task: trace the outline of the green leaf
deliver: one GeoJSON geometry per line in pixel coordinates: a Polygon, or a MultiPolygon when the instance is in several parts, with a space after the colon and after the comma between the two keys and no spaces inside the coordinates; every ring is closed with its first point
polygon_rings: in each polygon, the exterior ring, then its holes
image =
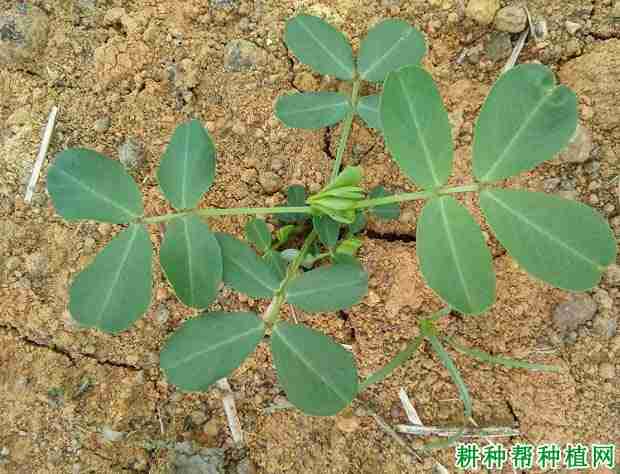
{"type": "Polygon", "coordinates": [[[157,172],[157,176],[162,192],[176,209],[195,208],[203,195],[212,186],[215,176],[215,148],[206,130],[198,120],[192,120],[177,127],[164,154],[157,172]]]}
{"type": "Polygon", "coordinates": [[[341,225],[339,222],[335,221],[328,216],[323,215],[321,216],[314,216],[313,221],[314,228],[317,232],[320,240],[326,247],[331,248],[337,244],[341,225]]]}
{"type": "MultiPolygon", "coordinates": [[[[306,192],[304,187],[300,185],[293,185],[288,187],[287,192],[287,207],[301,207],[306,205],[306,192]]],[[[278,214],[277,217],[281,222],[289,223],[302,222],[308,219],[309,215],[302,213],[287,213],[285,214],[278,214]]]]}
{"type": "Polygon", "coordinates": [[[417,226],[417,250],[421,272],[431,288],[454,309],[466,314],[478,314],[483,312],[493,304],[495,297],[495,276],[492,264],[492,258],[479,227],[467,210],[451,196],[445,196],[428,200],[419,218],[417,226]]]}
{"type": "Polygon", "coordinates": [[[355,68],[351,46],[345,36],[332,26],[318,17],[302,14],[288,21],[285,31],[284,40],[287,46],[297,57],[301,62],[310,66],[316,71],[325,75],[331,75],[343,80],[350,80],[354,78],[355,68]]]}
{"type": "Polygon", "coordinates": [[[404,173],[422,188],[432,188],[445,185],[452,169],[453,151],[450,122],[438,90],[430,74],[419,67],[411,66],[389,74],[386,80],[380,106],[381,120],[386,144],[393,158],[404,173]]]}
{"type": "Polygon", "coordinates": [[[424,36],[416,29],[404,21],[396,19],[388,19],[382,21],[370,29],[366,37],[362,40],[358,57],[358,69],[361,78],[369,81],[380,82],[384,81],[387,74],[409,65],[419,65],[427,50],[424,36]]]}
{"type": "Polygon", "coordinates": [[[397,368],[402,365],[416,353],[424,340],[421,334],[410,342],[404,350],[399,353],[384,366],[367,377],[359,386],[359,391],[360,393],[368,387],[385,379],[397,368]]]}
{"type": "Polygon", "coordinates": [[[228,376],[236,368],[252,353],[263,337],[265,329],[263,321],[255,314],[250,312],[229,313],[221,312],[205,313],[205,314],[185,322],[167,341],[160,354],[160,366],[169,381],[184,391],[204,391],[218,380],[228,376]]]}
{"type": "Polygon", "coordinates": [[[115,333],[125,330],[144,314],[150,304],[152,293],[152,245],[147,231],[142,225],[132,224],[120,233],[95,257],[94,261],[77,276],[70,289],[69,311],[74,319],[83,326],[97,328],[106,332],[115,333]]]}
{"type": "Polygon", "coordinates": [[[292,224],[283,226],[277,229],[276,234],[276,244],[273,244],[278,246],[283,245],[288,242],[291,238],[301,230],[296,226],[292,224]]]}
{"type": "Polygon", "coordinates": [[[215,234],[221,249],[223,260],[223,279],[225,284],[240,292],[255,298],[270,298],[279,287],[280,282],[267,263],[259,258],[250,246],[227,234],[221,233],[215,234]]]}
{"type": "Polygon", "coordinates": [[[299,325],[295,325],[284,322],[279,322],[274,326],[271,338],[271,348],[279,381],[286,393],[288,400],[298,408],[309,415],[326,416],[334,415],[350,404],[358,390],[358,380],[354,357],[340,345],[318,331],[299,325]]]}
{"type": "Polygon", "coordinates": [[[531,371],[556,372],[560,372],[562,371],[561,367],[543,364],[537,364],[524,361],[503,356],[495,356],[478,349],[466,347],[459,344],[452,338],[445,338],[446,342],[452,346],[456,351],[469,356],[486,363],[497,365],[501,365],[508,368],[522,368],[531,371]]]}
{"type": "Polygon", "coordinates": [[[287,288],[287,298],[289,302],[308,312],[319,312],[336,311],[348,308],[353,305],[359,303],[368,290],[368,276],[364,269],[356,265],[344,264],[336,264],[318,268],[302,274],[293,280],[287,288]]]}
{"type": "Polygon", "coordinates": [[[364,96],[359,99],[357,105],[357,112],[364,121],[368,127],[381,131],[382,130],[380,114],[380,94],[373,94],[375,95],[364,96]]]}
{"type": "Polygon", "coordinates": [[[341,121],[351,109],[351,105],[349,99],[342,94],[334,92],[310,92],[306,93],[301,93],[285,95],[279,97],[275,107],[276,116],[288,127],[306,129],[316,129],[332,125],[341,121]]]}
{"type": "MultiPolygon", "coordinates": [[[[473,406],[472,401],[467,386],[464,381],[457,366],[455,365],[447,351],[443,347],[437,336],[433,334],[425,334],[431,346],[446,369],[456,386],[459,392],[459,396],[464,405],[464,416],[466,424],[471,419],[473,406]]],[[[442,449],[451,446],[461,438],[465,430],[465,425],[456,435],[452,436],[445,440],[429,444],[425,446],[425,450],[442,449]]]]}
{"type": "MultiPolygon", "coordinates": [[[[386,220],[394,220],[399,218],[400,214],[400,207],[399,203],[391,203],[369,208],[370,212],[377,216],[379,219],[386,220]]],[[[381,186],[377,186],[370,191],[368,198],[372,199],[390,196],[394,194],[387,191],[381,186]]]]}
{"type": "Polygon", "coordinates": [[[362,167],[360,166],[347,166],[340,173],[333,182],[327,185],[321,192],[321,193],[338,189],[338,188],[351,187],[357,187],[361,181],[363,176],[362,167]]]}
{"type": "Polygon", "coordinates": [[[267,263],[271,270],[274,275],[281,281],[286,277],[287,269],[287,263],[279,252],[273,250],[269,250],[263,257],[263,260],[267,263]]]}
{"type": "Polygon", "coordinates": [[[218,242],[206,223],[202,222],[197,216],[191,215],[173,220],[168,224],[160,252],[160,262],[166,276],[172,285],[176,294],[183,303],[189,306],[200,308],[205,308],[213,302],[217,294],[219,285],[222,280],[223,267],[221,251],[218,242]]]}
{"type": "Polygon", "coordinates": [[[596,286],[606,266],[614,262],[616,254],[616,245],[613,233],[605,219],[591,208],[580,203],[547,194],[516,190],[496,189],[483,190],[480,196],[480,204],[485,217],[499,240],[513,258],[529,273],[559,288],[575,291],[584,291],[596,286]]]}
{"type": "Polygon", "coordinates": [[[270,231],[267,225],[263,219],[254,218],[246,224],[245,229],[246,237],[259,251],[264,253],[270,249],[272,240],[270,231]]]}
{"type": "Polygon", "coordinates": [[[79,148],[65,150],[60,153],[49,170],[47,177],[47,187],[56,211],[67,220],[90,219],[113,223],[127,223],[143,215],[143,207],[140,192],[134,181],[125,171],[120,163],[91,150],[79,148]]]}
{"type": "Polygon", "coordinates": [[[558,86],[551,70],[540,64],[526,64],[515,67],[502,75],[492,88],[481,110],[475,127],[473,151],[473,171],[476,178],[484,182],[494,181],[510,177],[531,169],[544,161],[552,158],[567,145],[575,133],[577,125],[577,100],[574,92],[565,86],[558,86]]]}
{"type": "Polygon", "coordinates": [[[355,220],[349,225],[349,232],[353,235],[360,233],[365,227],[367,223],[367,220],[364,212],[357,212],[355,216],[355,220]]]}

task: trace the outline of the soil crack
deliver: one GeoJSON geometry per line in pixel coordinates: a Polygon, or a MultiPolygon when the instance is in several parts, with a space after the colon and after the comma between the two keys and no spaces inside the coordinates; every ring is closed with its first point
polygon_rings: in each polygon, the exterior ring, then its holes
{"type": "Polygon", "coordinates": [[[370,229],[366,229],[366,235],[369,239],[386,241],[387,242],[398,242],[407,243],[416,242],[416,234],[390,233],[380,233],[370,229]]]}
{"type": "Polygon", "coordinates": [[[104,359],[100,359],[93,355],[76,351],[72,352],[65,348],[50,342],[37,340],[31,337],[22,334],[18,328],[5,324],[0,324],[0,330],[22,341],[26,344],[41,349],[45,349],[68,359],[74,368],[77,364],[76,357],[81,357],[95,361],[97,364],[107,366],[135,371],[143,370],[142,367],[126,363],[104,359]]]}

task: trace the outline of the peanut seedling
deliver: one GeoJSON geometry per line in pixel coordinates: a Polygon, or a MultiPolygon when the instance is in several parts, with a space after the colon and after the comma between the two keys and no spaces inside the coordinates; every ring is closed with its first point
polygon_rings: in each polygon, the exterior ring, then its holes
{"type": "Polygon", "coordinates": [[[216,151],[209,135],[197,119],[181,125],[175,130],[157,172],[160,188],[176,211],[167,215],[145,216],[139,189],[120,164],[88,149],[68,149],[59,155],[48,173],[47,186],[57,212],[68,220],[89,219],[127,225],[74,280],[70,292],[69,312],[78,323],[114,334],[125,330],[148,310],[152,294],[152,247],[147,228],[150,224],[167,223],[158,262],[179,299],[185,304],[206,312],[185,322],[167,341],[161,352],[160,365],[168,380],[184,391],[203,391],[238,367],[268,335],[278,379],[291,403],[310,415],[333,415],[347,406],[363,389],[382,380],[414,354],[422,342],[427,341],[451,375],[464,402],[466,419],[471,416],[471,401],[464,382],[442,343],[485,361],[536,370],[554,369],[489,355],[441,337],[433,323],[455,311],[465,315],[485,313],[495,302],[495,277],[491,255],[478,223],[453,195],[476,192],[484,218],[508,253],[532,276],[569,291],[584,291],[596,285],[605,267],[614,261],[617,247],[608,224],[596,211],[582,204],[541,193],[503,188],[501,182],[552,158],[571,140],[577,126],[577,101],[571,89],[557,85],[549,68],[535,64],[521,65],[503,74],[492,88],[482,108],[474,130],[472,183],[448,187],[453,164],[451,126],[437,88],[429,73],[418,66],[427,49],[420,32],[401,20],[386,20],[373,27],[361,43],[357,59],[344,35],[319,18],[301,14],[287,23],[285,43],[301,62],[320,72],[351,83],[351,96],[336,92],[310,92],[281,96],[275,107],[276,116],[288,127],[312,129],[343,123],[331,177],[320,192],[308,197],[303,187],[290,186],[285,206],[261,208],[202,208],[198,205],[215,180],[216,151]],[[398,218],[400,201],[426,200],[416,227],[416,250],[423,278],[446,304],[444,309],[420,322],[421,335],[384,367],[360,382],[353,355],[330,338],[306,326],[281,320],[281,305],[290,304],[310,313],[340,311],[362,302],[368,288],[368,275],[356,255],[368,211],[383,219],[398,218]],[[362,167],[341,167],[355,114],[382,135],[394,161],[421,191],[391,195],[380,187],[368,195],[361,185],[362,167]],[[209,311],[221,283],[252,298],[272,300],[262,317],[252,312],[209,311]],[[233,215],[269,215],[277,216],[282,225],[273,234],[261,218],[248,221],[245,231],[249,244],[225,233],[213,233],[204,219],[233,215]],[[359,97],[362,80],[384,85],[381,94],[359,97]],[[301,248],[292,247],[293,237],[303,237],[301,248]]]}

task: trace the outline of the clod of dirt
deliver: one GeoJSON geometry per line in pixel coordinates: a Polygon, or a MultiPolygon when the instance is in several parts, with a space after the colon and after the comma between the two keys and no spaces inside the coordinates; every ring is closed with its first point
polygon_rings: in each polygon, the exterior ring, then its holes
{"type": "Polygon", "coordinates": [[[0,65],[31,69],[38,55],[44,48],[47,42],[49,25],[47,15],[40,9],[34,6],[30,6],[24,11],[16,7],[0,17],[0,65]]]}
{"type": "Polygon", "coordinates": [[[620,286],[620,266],[615,264],[608,266],[604,277],[607,284],[611,286],[620,286]]]}
{"type": "Polygon", "coordinates": [[[598,44],[587,53],[564,64],[560,70],[560,81],[573,89],[580,98],[587,96],[596,106],[596,112],[593,116],[594,129],[599,128],[610,133],[609,139],[611,143],[620,140],[620,116],[617,112],[617,99],[620,95],[620,83],[617,79],[620,68],[620,39],[611,39],[598,44]]]}
{"type": "Polygon", "coordinates": [[[97,120],[94,125],[94,130],[98,133],[102,133],[106,132],[109,128],[111,123],[111,121],[109,117],[104,117],[97,120]]]}
{"type": "Polygon", "coordinates": [[[239,462],[236,468],[237,474],[256,474],[256,468],[252,462],[249,458],[245,458],[239,462]]]}
{"type": "Polygon", "coordinates": [[[250,70],[266,64],[267,60],[267,53],[262,49],[250,41],[242,40],[233,40],[226,44],[224,55],[224,66],[227,71],[234,72],[238,72],[250,70]]]}
{"type": "Polygon", "coordinates": [[[211,448],[209,449],[202,449],[199,454],[192,455],[184,452],[178,452],[173,463],[173,472],[176,474],[224,474],[224,450],[217,448],[211,448]]]}
{"type": "Polygon", "coordinates": [[[583,26],[579,23],[574,22],[570,21],[566,21],[565,23],[565,27],[567,31],[570,35],[575,35],[582,27],[583,26]]]}
{"type": "Polygon", "coordinates": [[[283,186],[283,180],[276,174],[272,172],[262,172],[259,176],[259,182],[266,193],[273,194],[279,191],[283,186]]]}
{"type": "Polygon", "coordinates": [[[499,0],[470,0],[466,9],[466,16],[483,25],[490,25],[493,21],[500,7],[500,3],[499,0]]]}
{"type": "Polygon", "coordinates": [[[590,131],[582,125],[578,124],[575,134],[567,148],[559,154],[559,162],[576,163],[585,163],[590,157],[592,149],[592,139],[590,131]]]}
{"type": "Polygon", "coordinates": [[[138,169],[144,162],[144,153],[142,147],[138,141],[132,138],[128,138],[124,143],[119,146],[118,151],[120,160],[125,168],[133,170],[138,169]]]}
{"type": "Polygon", "coordinates": [[[527,22],[527,16],[523,7],[512,5],[503,8],[498,11],[495,20],[495,28],[500,31],[511,33],[519,33],[525,29],[527,22]]]}
{"type": "Polygon", "coordinates": [[[486,45],[485,52],[489,60],[496,62],[508,58],[512,51],[512,45],[509,33],[498,32],[491,35],[490,39],[486,45]]]}
{"type": "Polygon", "coordinates": [[[553,319],[560,333],[565,334],[576,329],[593,318],[597,310],[597,304],[589,295],[584,294],[557,305],[553,312],[553,319]]]}
{"type": "Polygon", "coordinates": [[[602,378],[607,380],[611,380],[615,378],[616,372],[614,365],[608,362],[604,362],[599,365],[599,374],[602,378]]]}
{"type": "Polygon", "coordinates": [[[235,8],[238,4],[238,0],[211,0],[210,5],[216,8],[235,8]]]}

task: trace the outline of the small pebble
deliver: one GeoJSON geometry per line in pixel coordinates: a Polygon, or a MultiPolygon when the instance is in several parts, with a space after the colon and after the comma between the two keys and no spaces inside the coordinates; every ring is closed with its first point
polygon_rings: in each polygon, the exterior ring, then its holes
{"type": "Polygon", "coordinates": [[[611,264],[608,268],[605,273],[605,281],[611,286],[620,286],[620,266],[615,264],[611,264]]]}
{"type": "Polygon", "coordinates": [[[124,143],[119,146],[118,151],[121,163],[128,169],[138,169],[144,162],[144,153],[142,147],[138,141],[132,138],[128,138],[124,143]]]}
{"type": "Polygon", "coordinates": [[[576,163],[584,163],[589,159],[593,148],[591,133],[587,128],[580,124],[578,124],[575,134],[568,146],[564,151],[559,154],[559,162],[576,163]]]}
{"type": "Polygon", "coordinates": [[[111,121],[109,117],[104,117],[97,120],[96,121],[94,125],[94,130],[98,133],[102,133],[106,132],[109,128],[111,124],[111,121]]]}
{"type": "Polygon", "coordinates": [[[525,29],[527,22],[527,14],[522,6],[510,5],[499,10],[495,18],[495,28],[500,31],[511,33],[519,33],[525,29]]]}
{"type": "Polygon", "coordinates": [[[353,415],[348,416],[342,415],[336,418],[336,425],[339,430],[346,433],[352,433],[358,430],[360,426],[360,422],[359,418],[353,415]]]}
{"type": "Polygon", "coordinates": [[[582,27],[582,25],[578,23],[570,21],[566,21],[565,23],[565,27],[568,33],[572,35],[575,35],[582,27]]]}
{"type": "Polygon", "coordinates": [[[597,310],[597,304],[591,296],[583,294],[560,304],[553,310],[553,320],[561,333],[566,333],[573,331],[586,322],[593,318],[597,310]]]}

